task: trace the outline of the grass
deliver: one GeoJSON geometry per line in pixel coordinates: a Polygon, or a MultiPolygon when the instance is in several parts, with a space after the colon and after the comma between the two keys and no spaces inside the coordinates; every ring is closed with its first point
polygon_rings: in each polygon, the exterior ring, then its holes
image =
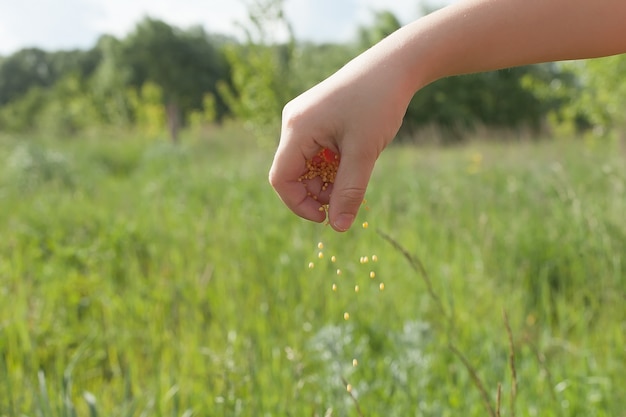
{"type": "Polygon", "coordinates": [[[282,206],[265,181],[272,151],[256,147],[253,140],[235,127],[227,127],[200,138],[187,138],[180,147],[130,137],[65,141],[36,138],[1,138],[0,152],[0,416],[175,415],[245,416],[293,415],[332,416],[483,416],[489,414],[475,380],[480,379],[494,410],[499,383],[503,415],[578,416],[625,416],[626,400],[626,160],[613,143],[553,142],[504,144],[478,143],[451,149],[392,147],[382,155],[368,191],[369,210],[361,210],[358,222],[368,221],[369,226],[340,235],[323,226],[299,220],[282,206]],[[422,273],[413,270],[405,255],[378,232],[385,234],[421,263],[431,282],[430,291],[422,273]],[[510,338],[513,342],[518,389],[511,406],[510,338]],[[379,262],[360,263],[360,257],[375,255],[379,262]],[[317,258],[319,240],[324,243],[324,259],[317,258]]]}

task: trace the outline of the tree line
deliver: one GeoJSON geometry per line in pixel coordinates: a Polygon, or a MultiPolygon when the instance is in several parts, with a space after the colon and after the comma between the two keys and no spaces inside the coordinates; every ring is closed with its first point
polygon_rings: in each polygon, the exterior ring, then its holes
{"type": "MultiPolygon", "coordinates": [[[[250,18],[243,26],[245,40],[209,33],[201,27],[179,28],[157,19],[145,18],[123,39],[103,34],[92,49],[52,52],[34,48],[24,49],[0,59],[0,132],[17,133],[44,131],[50,134],[68,136],[91,130],[108,128],[135,129],[155,136],[167,131],[173,140],[177,140],[180,129],[221,122],[231,117],[254,128],[259,137],[275,137],[282,108],[288,100],[331,74],[351,58],[400,27],[400,21],[389,11],[376,12],[372,25],[360,28],[355,42],[318,44],[296,41],[280,0],[256,0],[248,3],[250,18]],[[283,38],[275,38],[277,27],[283,38]]],[[[584,132],[606,135],[623,125],[623,110],[626,99],[626,57],[622,55],[598,60],[536,65],[442,79],[427,86],[416,94],[408,109],[400,136],[407,138],[425,127],[436,127],[447,141],[457,141],[477,126],[515,131],[528,130],[539,133],[548,128],[572,134],[584,132]]]]}

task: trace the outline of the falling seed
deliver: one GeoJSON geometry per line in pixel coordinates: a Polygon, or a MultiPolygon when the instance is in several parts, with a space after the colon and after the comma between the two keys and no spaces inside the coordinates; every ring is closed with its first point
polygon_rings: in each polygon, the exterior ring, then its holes
{"type": "Polygon", "coordinates": [[[378,260],[378,259],[377,255],[372,255],[371,259],[372,259],[373,262],[377,262],[378,260]]]}
{"type": "Polygon", "coordinates": [[[385,287],[384,283],[380,283],[379,286],[380,291],[382,291],[386,288],[385,287]]]}
{"type": "Polygon", "coordinates": [[[357,293],[358,293],[360,289],[359,285],[355,285],[354,291],[357,293]]]}
{"type": "Polygon", "coordinates": [[[324,246],[322,242],[319,242],[317,245],[318,249],[320,249],[320,250],[324,248],[324,246]]]}
{"type": "Polygon", "coordinates": [[[352,360],[352,363],[353,367],[357,367],[358,365],[358,361],[356,358],[352,360]]]}
{"type": "Polygon", "coordinates": [[[336,256],[332,255],[334,256],[331,256],[331,262],[334,262],[332,263],[336,262],[336,256]]]}
{"type": "Polygon", "coordinates": [[[347,392],[351,393],[353,388],[351,384],[347,384],[346,388],[347,392]]]}
{"type": "Polygon", "coordinates": [[[369,275],[370,278],[373,279],[375,278],[376,274],[374,271],[371,271],[369,275]]]}
{"type": "Polygon", "coordinates": [[[363,262],[361,263],[367,263],[369,262],[369,258],[366,256],[363,257],[363,262]]]}
{"type": "Polygon", "coordinates": [[[366,220],[364,223],[363,221],[362,227],[365,229],[367,229],[369,224],[368,223],[366,220]]]}
{"type": "Polygon", "coordinates": [[[320,251],[318,254],[318,258],[321,259],[323,259],[324,255],[323,252],[320,251]]]}
{"type": "Polygon", "coordinates": [[[313,262],[309,262],[308,267],[309,269],[313,269],[314,268],[314,264],[313,262]]]}
{"type": "Polygon", "coordinates": [[[332,291],[336,292],[337,290],[337,286],[334,282],[332,285],[332,291]]]}
{"type": "Polygon", "coordinates": [[[341,269],[337,269],[336,273],[337,275],[341,275],[342,274],[342,270],[341,269]]]}
{"type": "Polygon", "coordinates": [[[344,318],[344,320],[349,320],[350,316],[351,315],[347,312],[345,312],[343,316],[344,318]]]}

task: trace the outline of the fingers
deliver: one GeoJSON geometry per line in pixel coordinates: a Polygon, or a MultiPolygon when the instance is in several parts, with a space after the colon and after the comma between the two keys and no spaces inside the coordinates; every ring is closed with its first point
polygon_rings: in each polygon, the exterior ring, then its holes
{"type": "Polygon", "coordinates": [[[323,222],[326,218],[326,214],[324,210],[320,210],[321,204],[310,197],[306,187],[298,180],[303,173],[305,168],[307,157],[303,153],[296,149],[291,149],[288,145],[278,149],[269,173],[269,181],[284,204],[296,214],[305,219],[317,222],[323,222]]]}
{"type": "MultiPolygon", "coordinates": [[[[330,199],[329,210],[329,220],[332,227],[336,230],[342,232],[348,230],[354,221],[361,205],[364,199],[367,187],[377,156],[376,155],[361,149],[352,149],[348,148],[341,151],[341,160],[330,199]]],[[[358,144],[360,141],[347,141],[347,143],[353,143],[358,144]]]]}

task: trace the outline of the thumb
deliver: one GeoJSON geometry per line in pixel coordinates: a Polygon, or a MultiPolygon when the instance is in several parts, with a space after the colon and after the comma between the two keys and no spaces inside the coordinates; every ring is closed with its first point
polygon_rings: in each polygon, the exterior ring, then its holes
{"type": "Polygon", "coordinates": [[[341,154],[341,159],[333,187],[329,203],[329,221],[333,229],[342,232],[348,230],[354,221],[359,209],[362,204],[370,177],[377,157],[361,150],[354,151],[344,150],[341,154]]]}

